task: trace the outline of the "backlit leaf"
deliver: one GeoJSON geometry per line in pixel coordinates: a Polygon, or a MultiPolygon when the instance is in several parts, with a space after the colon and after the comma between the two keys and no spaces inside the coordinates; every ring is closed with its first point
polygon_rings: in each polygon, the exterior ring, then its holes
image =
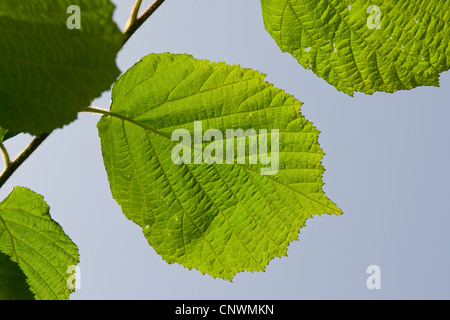
{"type": "Polygon", "coordinates": [[[0,275],[1,279],[0,296],[17,298],[28,294],[22,293],[26,286],[21,282],[21,273],[17,271],[17,265],[26,277],[26,282],[35,299],[42,300],[67,299],[73,291],[69,278],[71,274],[67,272],[68,267],[79,264],[78,248],[65,233],[59,224],[51,219],[48,206],[42,196],[26,188],[16,187],[7,198],[0,203],[0,275]],[[11,292],[11,286],[7,284],[16,281],[20,283],[19,291],[11,292]],[[9,263],[5,258],[7,255],[13,264],[9,263]],[[11,273],[9,277],[4,273],[11,273]]]}
{"type": "Polygon", "coordinates": [[[107,0],[54,0],[50,1],[34,0],[19,1],[13,0],[1,0],[0,5],[0,125],[11,132],[26,132],[35,135],[49,132],[71,122],[77,118],[77,113],[89,105],[91,100],[99,96],[103,91],[108,90],[119,74],[115,61],[117,53],[122,45],[123,36],[112,19],[114,6],[107,0]],[[70,29],[74,13],[71,6],[79,7],[80,29],[70,29]]]}
{"type": "Polygon", "coordinates": [[[422,86],[439,86],[439,73],[450,69],[450,1],[444,0],[359,0],[351,1],[329,0],[261,0],[263,17],[266,28],[283,52],[291,53],[304,68],[309,69],[339,90],[351,95],[357,92],[371,94],[377,91],[390,92],[422,86]]]}
{"type": "Polygon", "coordinates": [[[322,175],[324,171],[321,161],[324,154],[318,143],[319,132],[300,112],[301,102],[265,81],[265,75],[249,69],[196,59],[188,55],[152,54],[143,59],[124,74],[113,87],[111,110],[116,116],[103,116],[98,125],[105,165],[113,196],[120,205],[125,215],[141,227],[150,245],[169,263],[178,263],[190,269],[195,268],[204,273],[230,280],[238,271],[263,271],[271,259],[286,255],[289,242],[298,239],[299,229],[304,226],[306,219],[318,214],[340,214],[341,210],[326,197],[322,189],[322,175]],[[259,143],[264,136],[259,130],[267,130],[268,149],[273,162],[263,164],[259,147],[257,163],[250,163],[248,141],[244,163],[239,163],[236,139],[226,136],[227,130],[256,130],[259,143]],[[214,132],[222,133],[222,138],[216,137],[215,143],[219,146],[214,153],[217,161],[210,165],[204,152],[202,161],[194,157],[195,152],[211,148],[212,142],[204,142],[194,146],[196,130],[200,128],[200,135],[214,132]],[[183,153],[184,163],[178,163],[172,159],[173,149],[183,143],[171,137],[175,129],[185,129],[193,139],[183,153]],[[225,156],[227,141],[235,152],[229,163],[225,156]],[[275,150],[277,129],[279,152],[275,150]],[[279,156],[278,166],[274,165],[275,155],[279,156]],[[269,167],[273,168],[272,172],[264,172],[269,167]]]}

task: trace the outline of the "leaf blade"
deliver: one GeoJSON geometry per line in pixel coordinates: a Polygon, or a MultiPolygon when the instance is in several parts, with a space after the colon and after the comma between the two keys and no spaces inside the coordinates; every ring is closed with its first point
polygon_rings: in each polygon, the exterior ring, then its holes
{"type": "Polygon", "coordinates": [[[320,162],[323,153],[318,144],[318,130],[298,112],[302,103],[264,81],[265,76],[253,70],[195,59],[188,55],[153,54],[144,58],[122,76],[114,86],[111,111],[120,117],[104,116],[98,123],[104,161],[112,193],[127,218],[140,225],[151,246],[169,263],[179,263],[190,269],[195,268],[212,276],[231,280],[238,271],[262,271],[272,258],[286,255],[288,243],[298,238],[298,231],[313,214],[341,214],[341,210],[323,194],[321,177],[324,169],[320,162]],[[173,131],[182,128],[194,135],[197,120],[203,124],[202,133],[215,128],[224,133],[228,129],[278,129],[280,133],[280,169],[275,177],[260,174],[263,164],[237,163],[237,152],[233,164],[173,164],[170,153],[176,144],[171,138],[173,131]]]}

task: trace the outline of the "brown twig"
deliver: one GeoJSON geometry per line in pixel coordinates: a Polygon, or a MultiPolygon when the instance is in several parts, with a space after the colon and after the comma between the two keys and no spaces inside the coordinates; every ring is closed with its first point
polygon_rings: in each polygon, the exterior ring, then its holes
{"type": "Polygon", "coordinates": [[[127,23],[124,33],[125,36],[124,43],[125,44],[137,30],[164,2],[166,0],[157,0],[139,17],[137,17],[140,6],[142,1],[141,0],[137,0],[134,7],[130,18],[127,23]]]}
{"type": "Polygon", "coordinates": [[[45,141],[49,134],[42,134],[34,139],[28,146],[14,161],[10,162],[0,177],[0,189],[17,169],[23,164],[40,145],[45,141]]]}

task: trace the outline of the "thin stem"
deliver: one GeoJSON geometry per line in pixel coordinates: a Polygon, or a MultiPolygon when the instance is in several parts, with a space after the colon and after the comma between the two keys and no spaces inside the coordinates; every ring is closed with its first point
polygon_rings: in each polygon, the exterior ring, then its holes
{"type": "MultiPolygon", "coordinates": [[[[124,43],[125,44],[137,30],[164,2],[166,0],[155,0],[155,1],[140,17],[136,19],[132,19],[132,17],[130,17],[130,24],[129,24],[124,32],[125,36],[124,43]]],[[[135,6],[133,10],[132,15],[134,14],[136,6],[140,1],[136,1],[135,6]]],[[[140,3],[139,6],[140,8],[140,3]]]]}
{"type": "Polygon", "coordinates": [[[7,167],[0,177],[0,189],[12,175],[31,155],[46,139],[50,134],[42,134],[34,139],[22,153],[12,162],[7,167]]]}
{"type": "Polygon", "coordinates": [[[0,148],[3,154],[5,162],[5,171],[11,164],[10,158],[6,148],[5,148],[4,144],[0,141],[0,148]]]}
{"type": "Polygon", "coordinates": [[[136,0],[135,4],[133,8],[130,16],[125,26],[125,32],[132,24],[136,23],[136,21],[138,18],[139,9],[140,9],[142,2],[142,0],[136,0]]]}

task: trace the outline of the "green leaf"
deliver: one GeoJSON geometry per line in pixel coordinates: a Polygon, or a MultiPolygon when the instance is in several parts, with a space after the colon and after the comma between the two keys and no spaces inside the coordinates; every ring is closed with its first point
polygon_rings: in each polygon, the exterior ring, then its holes
{"type": "Polygon", "coordinates": [[[34,294],[30,290],[26,281],[26,278],[23,272],[20,268],[15,262],[11,261],[7,255],[0,253],[0,300],[34,300],[34,294]]]}
{"type": "Polygon", "coordinates": [[[266,29],[283,51],[292,54],[304,68],[309,69],[339,90],[351,95],[355,92],[371,94],[377,91],[390,92],[422,86],[439,86],[439,73],[450,69],[450,1],[442,0],[403,1],[385,0],[367,0],[345,1],[329,0],[323,1],[301,0],[261,0],[263,17],[266,29]]]}
{"type": "Polygon", "coordinates": [[[117,53],[122,46],[123,36],[112,19],[114,6],[107,0],[55,0],[51,1],[31,0],[24,1],[2,0],[0,7],[0,125],[12,132],[25,132],[35,135],[48,133],[69,123],[77,118],[77,113],[89,105],[91,100],[100,95],[103,91],[108,90],[119,74],[115,61],[117,53]],[[80,8],[80,29],[68,29],[77,13],[67,9],[74,4],[80,8]]]}
{"type": "MultiPolygon", "coordinates": [[[[300,114],[301,102],[264,81],[265,75],[255,71],[225,64],[195,59],[188,55],[152,54],[145,57],[122,76],[113,87],[111,110],[113,114],[102,117],[98,124],[104,161],[113,197],[117,200],[126,216],[140,226],[150,245],[169,263],[178,263],[190,269],[195,268],[204,273],[230,280],[238,271],[263,271],[271,258],[286,256],[288,244],[298,238],[299,229],[305,225],[305,220],[315,214],[341,214],[341,210],[327,198],[322,190],[322,175],[324,171],[321,161],[324,154],[318,143],[319,131],[300,114]],[[245,163],[239,163],[237,145],[231,137],[226,138],[226,129],[268,130],[270,157],[280,156],[277,170],[263,173],[262,169],[274,164],[263,165],[260,155],[256,164],[250,164],[248,142],[245,163]],[[223,135],[223,139],[217,138],[216,161],[224,160],[223,164],[206,164],[207,158],[198,165],[192,157],[199,149],[209,150],[214,143],[207,142],[194,146],[194,127],[202,126],[200,134],[216,128],[223,135]],[[175,129],[186,129],[191,135],[193,143],[171,141],[175,129]],[[178,164],[172,160],[172,152],[176,146],[189,146],[183,151],[184,163],[178,164]],[[235,143],[234,154],[229,164],[225,163],[225,151],[227,142],[235,143]],[[272,140],[276,135],[274,130],[278,130],[279,152],[275,153],[276,140],[272,140]],[[219,156],[222,147],[223,157],[219,156]]],[[[258,134],[260,143],[264,135],[258,134]]]]}
{"type": "MultiPolygon", "coordinates": [[[[69,266],[77,265],[79,261],[78,248],[64,232],[60,225],[51,219],[48,206],[42,196],[26,188],[16,187],[7,198],[0,203],[0,252],[7,256],[20,268],[27,280],[27,284],[36,299],[54,300],[59,299],[67,299],[74,290],[68,285],[71,274],[67,272],[69,266]]],[[[5,258],[1,257],[0,270],[10,270],[11,275],[10,282],[16,281],[19,276],[17,271],[12,271],[12,264],[7,264],[5,258]]],[[[11,296],[7,285],[0,287],[0,296],[11,296]]],[[[12,292],[13,296],[22,293],[23,285],[19,292],[12,292]]],[[[2,279],[8,275],[1,274],[2,279]]]]}
{"type": "Polygon", "coordinates": [[[3,138],[3,141],[5,141],[14,137],[20,133],[12,133],[11,131],[7,131],[3,138]]]}

